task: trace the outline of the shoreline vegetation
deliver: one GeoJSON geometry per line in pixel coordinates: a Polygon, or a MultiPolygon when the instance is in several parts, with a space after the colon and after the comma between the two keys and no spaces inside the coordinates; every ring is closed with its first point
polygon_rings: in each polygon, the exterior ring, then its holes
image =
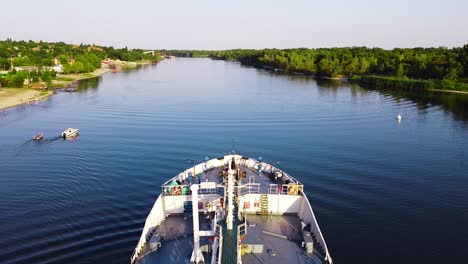
{"type": "Polygon", "coordinates": [[[345,79],[351,82],[357,83],[365,87],[375,88],[419,90],[434,90],[443,92],[468,93],[468,44],[463,46],[449,49],[444,47],[434,48],[411,48],[387,50],[376,48],[359,47],[308,49],[304,48],[294,49],[274,49],[252,50],[241,49],[220,51],[198,50],[163,50],[162,52],[180,57],[206,57],[214,59],[238,61],[242,64],[286,74],[311,76],[320,78],[340,80],[345,79]]]}
{"type": "MultiPolygon", "coordinates": [[[[78,81],[92,78],[96,78],[105,74],[111,72],[111,70],[107,68],[100,68],[90,73],[72,74],[57,74],[57,77],[51,81],[51,87],[47,87],[47,89],[35,89],[30,87],[32,86],[18,88],[12,87],[8,87],[0,88],[0,110],[6,109],[14,107],[25,104],[30,104],[38,102],[47,99],[47,97],[56,93],[55,90],[65,88],[65,89],[70,87],[78,81]]],[[[34,83],[30,85],[37,85],[34,83]]]]}
{"type": "Polygon", "coordinates": [[[468,94],[468,84],[464,83],[456,82],[452,82],[445,80],[423,80],[403,78],[390,77],[384,76],[367,75],[363,76],[354,76],[348,79],[351,82],[355,82],[362,86],[366,88],[389,89],[394,89],[416,91],[421,91],[425,90],[455,93],[464,94],[468,94]]]}
{"type": "Polygon", "coordinates": [[[468,45],[449,49],[444,47],[434,48],[411,48],[387,50],[376,48],[357,47],[309,49],[305,48],[291,49],[267,49],[259,50],[241,49],[217,51],[201,50],[175,50],[147,51],[139,49],[116,48],[86,44],[74,45],[61,42],[54,43],[29,41],[15,41],[8,39],[0,42],[0,110],[46,98],[59,89],[73,89],[73,85],[80,80],[97,77],[109,72],[135,68],[140,65],[158,62],[168,55],[183,57],[206,57],[220,60],[237,61],[242,64],[264,69],[274,72],[296,75],[302,75],[334,80],[347,80],[353,83],[357,83],[366,88],[420,91],[436,91],[461,94],[468,94],[468,45]]]}
{"type": "Polygon", "coordinates": [[[66,44],[62,42],[54,43],[27,41],[15,41],[9,39],[0,42],[0,110],[24,104],[34,103],[46,98],[59,90],[74,91],[75,84],[80,80],[99,77],[107,73],[136,68],[143,65],[155,63],[163,59],[161,55],[152,51],[146,51],[139,49],[128,50],[128,48],[118,49],[111,47],[84,44],[76,45],[66,44]]]}

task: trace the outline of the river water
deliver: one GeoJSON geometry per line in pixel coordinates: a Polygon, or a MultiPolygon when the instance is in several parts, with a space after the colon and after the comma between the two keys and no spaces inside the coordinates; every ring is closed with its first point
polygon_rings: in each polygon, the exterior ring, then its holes
{"type": "Polygon", "coordinates": [[[78,93],[60,93],[37,105],[22,106],[0,112],[0,263],[128,263],[150,209],[164,181],[190,166],[186,159],[202,160],[227,154],[233,147],[241,154],[253,157],[262,157],[265,162],[280,162],[276,165],[303,182],[335,263],[461,263],[468,258],[468,96],[424,94],[367,90],[344,82],[315,80],[307,77],[281,75],[229,62],[206,59],[176,59],[128,72],[123,72],[81,82],[78,93]],[[59,133],[69,127],[80,128],[80,136],[73,141],[58,139],[59,133]],[[45,140],[39,144],[29,139],[37,132],[44,132],[45,140]],[[404,117],[400,124],[394,119],[399,113],[404,117]]]}

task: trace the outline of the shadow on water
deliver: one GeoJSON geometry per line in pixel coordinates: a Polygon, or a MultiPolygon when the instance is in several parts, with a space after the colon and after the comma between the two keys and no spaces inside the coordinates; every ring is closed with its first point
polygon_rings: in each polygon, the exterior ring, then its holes
{"type": "Polygon", "coordinates": [[[101,77],[97,77],[93,78],[85,79],[78,81],[78,82],[76,87],[78,91],[82,91],[90,89],[96,89],[98,88],[101,81],[101,77]]]}
{"type": "Polygon", "coordinates": [[[329,79],[317,78],[316,80],[318,85],[321,87],[323,87],[336,90],[345,86],[342,80],[329,79]]]}
{"type": "Polygon", "coordinates": [[[44,145],[51,144],[55,142],[64,139],[60,136],[54,136],[56,137],[44,138],[43,140],[37,141],[30,139],[18,145],[13,146],[12,145],[10,149],[16,152],[14,156],[16,157],[19,156],[26,151],[28,151],[32,146],[37,145],[44,145]]]}
{"type": "MultiPolygon", "coordinates": [[[[468,122],[468,94],[451,93],[431,90],[432,91],[424,90],[413,90],[409,89],[405,90],[383,89],[374,89],[366,88],[369,90],[374,90],[382,93],[383,94],[392,96],[398,99],[405,99],[410,100],[416,104],[420,110],[424,110],[430,107],[436,106],[440,106],[444,110],[453,114],[454,118],[460,121],[468,122]]],[[[352,85],[352,86],[360,87],[356,85],[352,85]]]]}
{"type": "Polygon", "coordinates": [[[249,68],[253,68],[257,69],[257,73],[261,75],[276,76],[280,76],[292,80],[300,82],[316,82],[321,92],[331,92],[335,94],[342,88],[351,88],[351,96],[355,97],[357,95],[366,91],[377,91],[385,95],[393,96],[398,99],[405,99],[414,102],[422,110],[435,106],[439,106],[447,112],[453,113],[454,119],[468,123],[468,94],[451,93],[439,91],[417,90],[408,89],[406,90],[400,90],[366,87],[340,80],[317,78],[313,76],[303,75],[295,75],[280,71],[277,72],[271,69],[265,69],[248,65],[242,65],[242,67],[249,68]]]}
{"type": "Polygon", "coordinates": [[[55,136],[57,137],[46,138],[40,141],[39,141],[35,143],[42,144],[49,144],[59,140],[64,139],[60,136],[55,136]]]}

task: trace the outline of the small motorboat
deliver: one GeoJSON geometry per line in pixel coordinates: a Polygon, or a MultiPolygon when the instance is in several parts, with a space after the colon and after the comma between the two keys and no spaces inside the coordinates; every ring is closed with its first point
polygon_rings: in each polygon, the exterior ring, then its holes
{"type": "Polygon", "coordinates": [[[35,135],[34,134],[33,139],[35,141],[39,141],[43,139],[43,133],[39,133],[35,135]]]}
{"type": "Polygon", "coordinates": [[[399,114],[396,118],[399,122],[402,118],[403,117],[399,114]]]}
{"type": "Polygon", "coordinates": [[[61,136],[63,137],[61,138],[67,139],[65,138],[70,138],[74,137],[78,135],[78,129],[73,128],[70,128],[66,129],[66,130],[62,132],[61,136]]]}

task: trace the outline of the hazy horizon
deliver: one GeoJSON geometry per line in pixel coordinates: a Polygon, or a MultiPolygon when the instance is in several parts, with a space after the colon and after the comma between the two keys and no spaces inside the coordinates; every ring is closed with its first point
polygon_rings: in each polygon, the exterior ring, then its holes
{"type": "Polygon", "coordinates": [[[84,0],[75,4],[57,0],[47,0],[39,1],[25,0],[21,2],[3,2],[3,21],[9,23],[0,32],[0,39],[27,40],[56,42],[96,44],[108,46],[149,49],[192,49],[203,50],[286,48],[320,48],[362,46],[388,49],[397,48],[428,47],[459,47],[468,43],[468,20],[464,12],[468,9],[468,2],[459,0],[435,1],[414,0],[409,3],[401,0],[376,3],[369,0],[353,1],[335,0],[325,3],[317,1],[296,0],[290,1],[257,1],[253,3],[244,0],[223,2],[207,0],[185,3],[181,1],[170,3],[160,1],[136,0],[131,2],[118,0],[111,1],[107,0],[98,1],[84,0]]]}

